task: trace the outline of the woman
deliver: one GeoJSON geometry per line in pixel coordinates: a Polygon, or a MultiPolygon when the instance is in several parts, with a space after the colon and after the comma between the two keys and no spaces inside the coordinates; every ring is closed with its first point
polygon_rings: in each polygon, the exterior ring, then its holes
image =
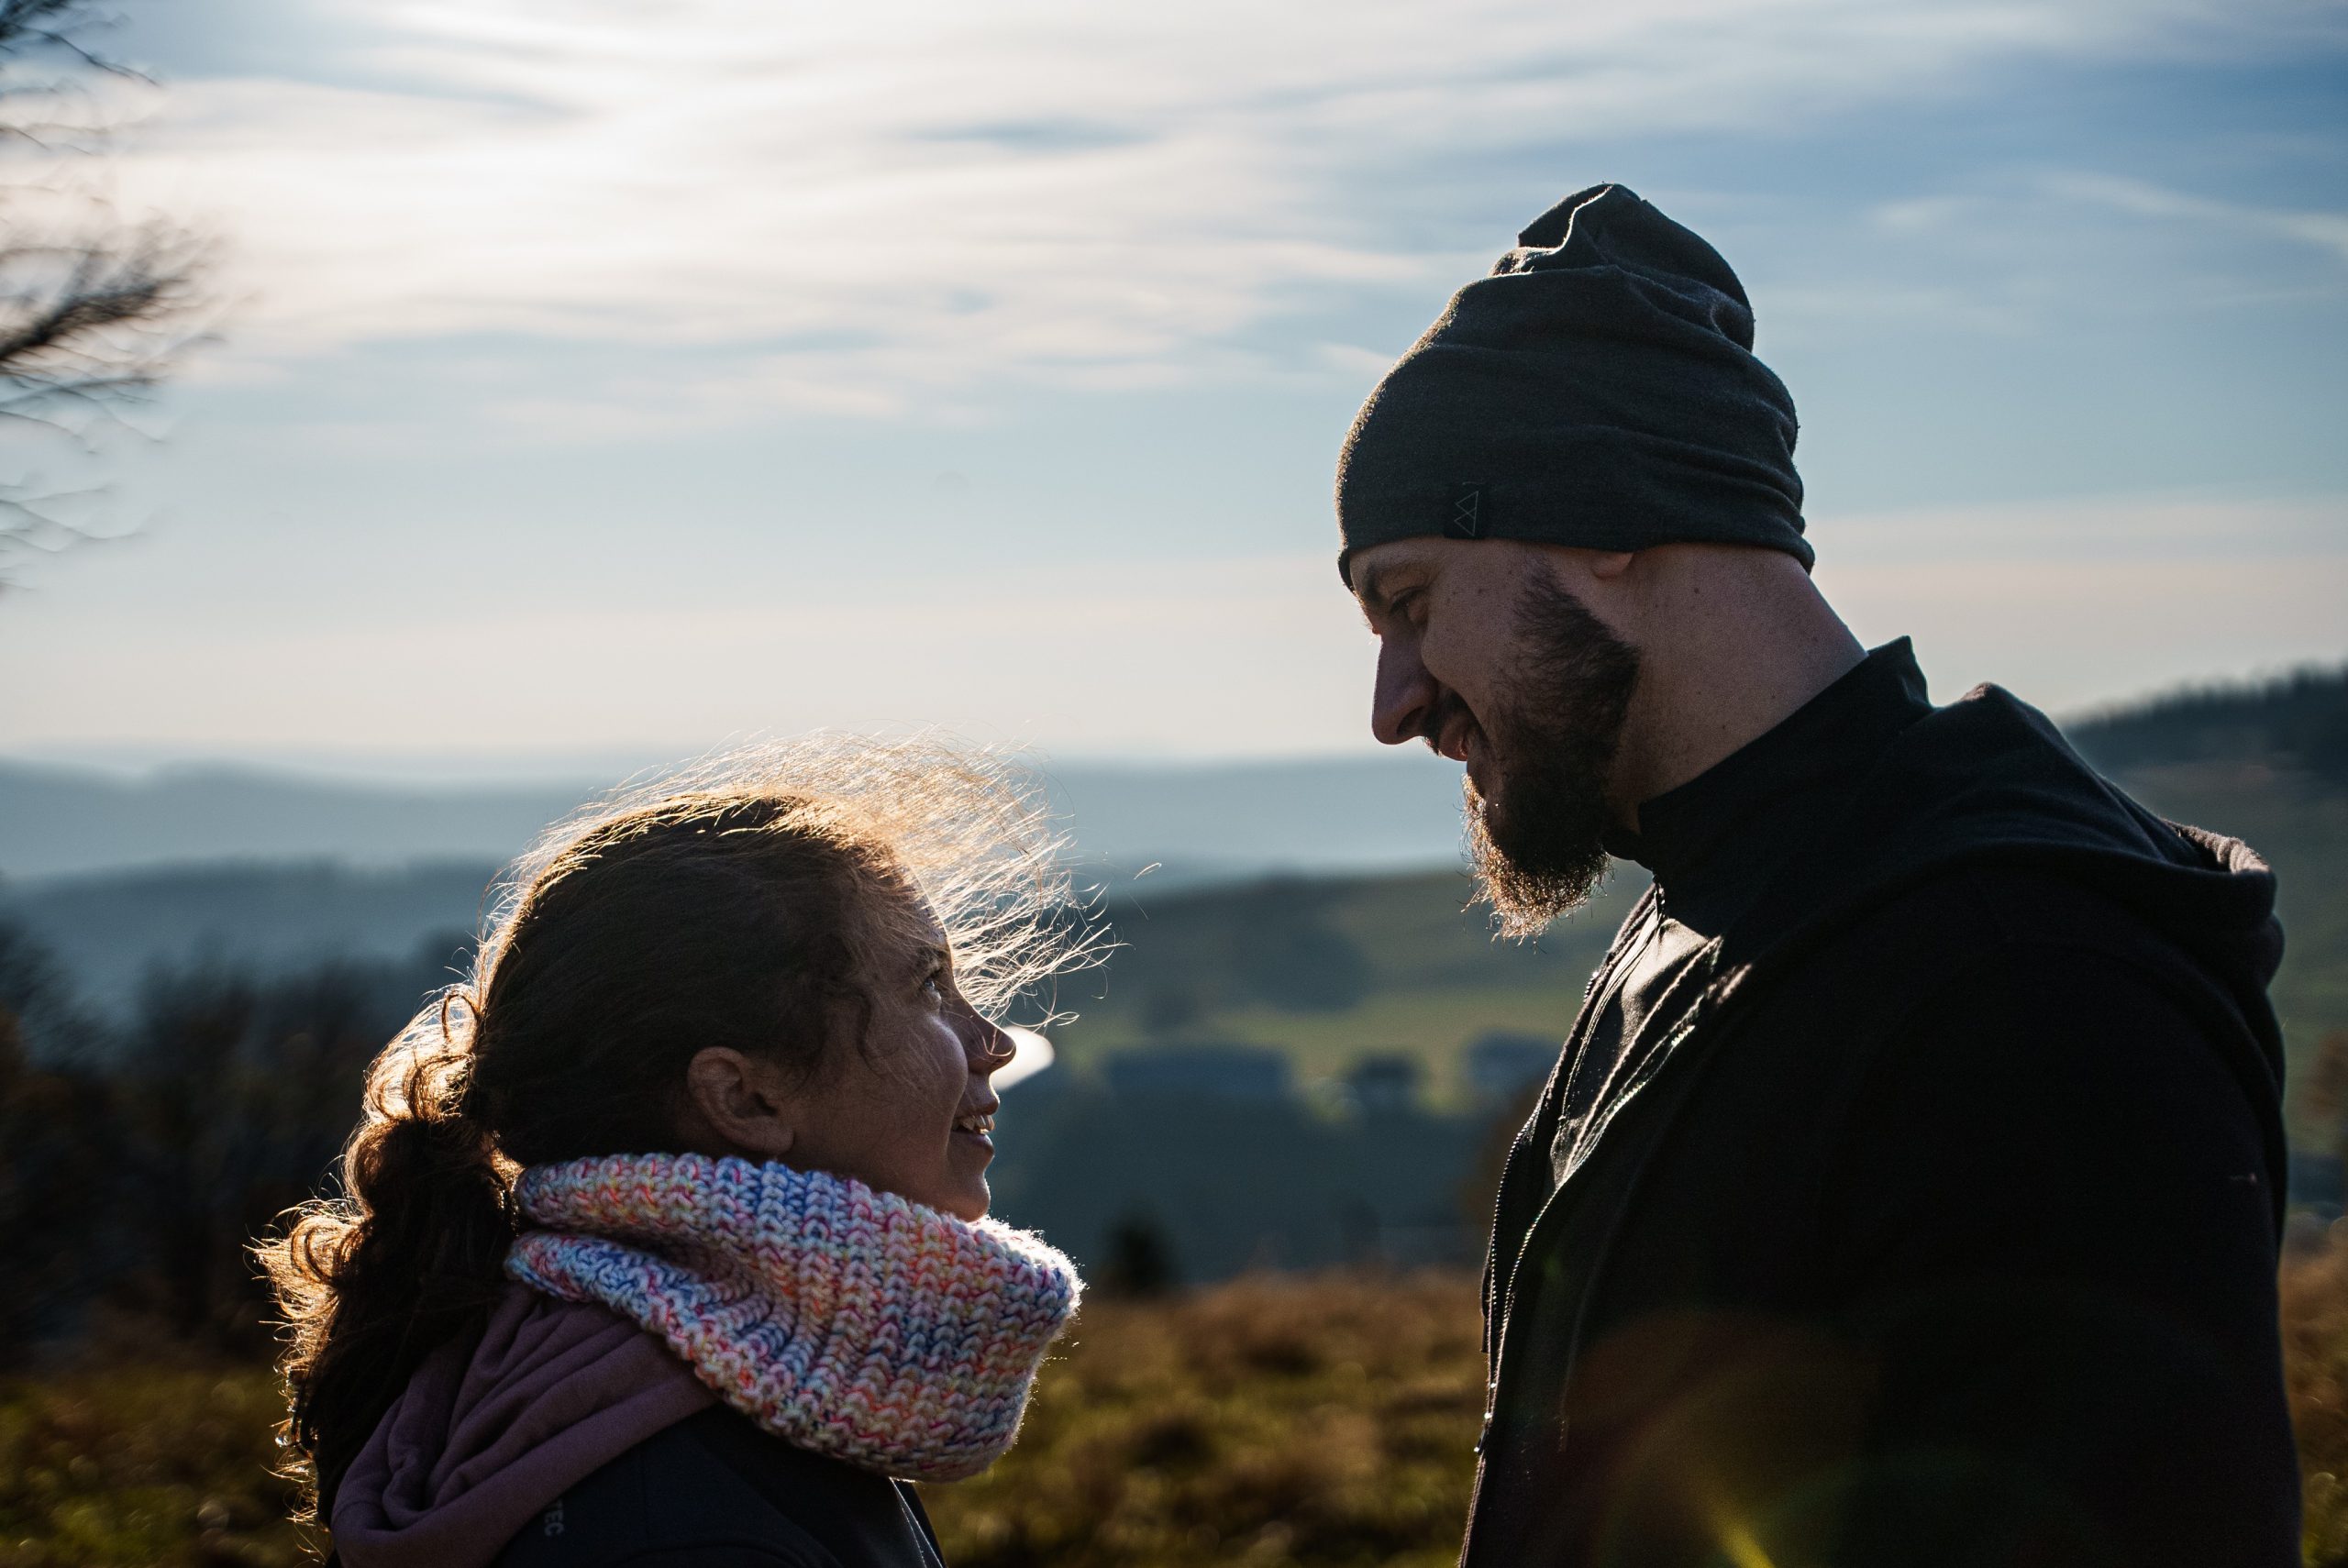
{"type": "Polygon", "coordinates": [[[425,1010],[375,1063],[337,1201],[315,1206],[265,1255],[289,1327],[287,1438],[348,1568],[616,1567],[936,1568],[936,1540],[906,1477],[946,1481],[977,1473],[1011,1444],[1041,1356],[1076,1308],[1080,1286],[1070,1263],[1038,1239],[986,1220],[994,1071],[1011,1052],[987,1014],[1079,956],[1049,841],[998,769],[923,744],[878,748],[840,743],[760,753],[587,812],[517,865],[471,977],[425,1010]]]}

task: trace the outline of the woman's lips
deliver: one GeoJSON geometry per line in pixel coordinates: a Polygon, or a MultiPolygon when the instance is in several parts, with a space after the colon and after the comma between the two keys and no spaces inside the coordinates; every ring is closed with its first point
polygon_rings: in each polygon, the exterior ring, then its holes
{"type": "Polygon", "coordinates": [[[991,1134],[995,1121],[991,1112],[967,1112],[958,1116],[954,1124],[953,1136],[992,1152],[993,1146],[991,1134]]]}

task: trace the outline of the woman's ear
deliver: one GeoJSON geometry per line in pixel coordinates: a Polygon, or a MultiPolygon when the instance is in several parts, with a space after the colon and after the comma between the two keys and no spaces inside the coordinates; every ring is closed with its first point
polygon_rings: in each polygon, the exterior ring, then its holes
{"type": "Polygon", "coordinates": [[[781,1159],[791,1151],[796,1139],[799,1105],[787,1076],[777,1065],[727,1047],[708,1047],[697,1053],[687,1065],[685,1088],[692,1141],[709,1144],[722,1152],[768,1160],[781,1159]]]}

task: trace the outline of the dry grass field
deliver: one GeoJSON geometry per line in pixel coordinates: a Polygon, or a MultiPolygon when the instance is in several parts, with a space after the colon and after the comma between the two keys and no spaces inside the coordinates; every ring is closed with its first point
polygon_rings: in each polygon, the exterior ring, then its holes
{"type": "MultiPolygon", "coordinates": [[[[2326,1245],[2298,1252],[2285,1260],[2280,1277],[2286,1371],[2305,1485],[2304,1561],[2311,1568],[2348,1568],[2348,1237],[2336,1234],[2326,1245]]],[[[2348,1220],[2334,1224],[2334,1232],[2348,1231],[2348,1220]]]]}
{"type": "Polygon", "coordinates": [[[8,1568],[111,1568],[151,1564],[185,1568],[277,1568],[311,1560],[286,1516],[294,1495],[271,1474],[274,1450],[271,1429],[282,1407],[274,1378],[266,1369],[165,1363],[135,1363],[0,1386],[0,1563],[8,1568]]]}
{"type": "MultiPolygon", "coordinates": [[[[1208,1564],[1428,1568],[1452,1561],[1468,1497],[1480,1378],[1473,1282],[1457,1276],[1256,1278],[1165,1301],[1096,1301],[1045,1371],[1021,1445],[985,1477],[925,1494],[955,1568],[1202,1568],[1208,1564]]],[[[302,1537],[283,1520],[288,1491],[269,1474],[276,1391],[266,1371],[161,1359],[0,1385],[0,1568],[285,1568],[307,1561],[302,1537]]],[[[2348,1246],[2298,1253],[2283,1272],[2286,1352],[2308,1485],[2309,1568],[2348,1568],[2348,1246]]]]}
{"type": "Polygon", "coordinates": [[[1070,1346],[1046,1372],[1019,1448],[983,1477],[927,1494],[950,1562],[960,1568],[1047,1564],[1070,1568],[1174,1568],[1234,1563],[1390,1564],[1429,1568],[1454,1561],[1471,1481],[1482,1372],[1474,1281],[1456,1276],[1320,1276],[1301,1280],[1261,1275],[1176,1301],[1088,1305],[1070,1346]]]}
{"type": "MultiPolygon", "coordinates": [[[[1452,1561],[1470,1481],[1481,1372],[1472,1279],[1332,1275],[1258,1278],[1160,1302],[1095,1301],[1045,1369],[1020,1447],[984,1478],[925,1493],[954,1568],[1178,1568],[1208,1563],[1433,1565],[1452,1561]]],[[[277,1388],[266,1369],[148,1359],[0,1385],[0,1568],[287,1568],[308,1560],[302,1535],[284,1520],[292,1494],[271,1474],[277,1388]]]]}

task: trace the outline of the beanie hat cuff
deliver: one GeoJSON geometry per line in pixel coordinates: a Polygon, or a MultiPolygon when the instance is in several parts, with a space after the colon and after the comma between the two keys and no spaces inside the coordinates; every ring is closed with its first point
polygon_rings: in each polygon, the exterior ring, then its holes
{"type": "Polygon", "coordinates": [[[1395,539],[1434,536],[1462,539],[1507,539],[1598,550],[1641,550],[1665,542],[1733,544],[1778,549],[1794,557],[1807,572],[1815,563],[1797,500],[1787,495],[1780,474],[1771,467],[1693,444],[1613,428],[1558,431],[1546,442],[1548,459],[1537,465],[1495,460],[1481,478],[1468,475],[1450,482],[1420,478],[1378,485],[1348,484],[1341,501],[1342,538],[1337,571],[1349,589],[1353,554],[1395,539]]]}

